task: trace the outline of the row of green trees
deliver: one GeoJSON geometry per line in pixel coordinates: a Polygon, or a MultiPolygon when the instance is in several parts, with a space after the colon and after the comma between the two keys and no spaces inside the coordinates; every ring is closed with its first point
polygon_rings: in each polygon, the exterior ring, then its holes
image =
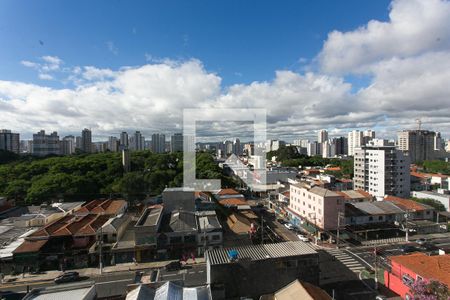
{"type": "Polygon", "coordinates": [[[448,175],[450,175],[450,163],[445,161],[439,160],[428,160],[430,161],[425,161],[421,164],[424,169],[424,171],[431,173],[440,173],[448,175]]]}
{"type": "MultiPolygon", "coordinates": [[[[183,182],[183,158],[182,153],[155,154],[149,151],[131,152],[131,172],[124,173],[120,153],[104,153],[44,158],[20,158],[0,165],[0,194],[15,199],[19,202],[34,203],[39,203],[56,199],[75,200],[87,200],[99,197],[106,197],[110,195],[120,195],[130,200],[142,198],[148,195],[159,195],[165,187],[181,186],[183,182]]],[[[197,158],[197,178],[212,179],[222,179],[223,185],[234,186],[233,180],[223,175],[221,170],[214,160],[212,155],[208,153],[198,153],[197,158]]]]}

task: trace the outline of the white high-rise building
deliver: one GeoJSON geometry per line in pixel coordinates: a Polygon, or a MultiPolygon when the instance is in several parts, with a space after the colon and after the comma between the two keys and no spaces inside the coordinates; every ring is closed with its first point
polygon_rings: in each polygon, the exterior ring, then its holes
{"type": "Polygon", "coordinates": [[[385,140],[374,139],[364,146],[359,147],[354,149],[354,189],[361,189],[381,199],[386,195],[391,195],[406,198],[410,196],[410,179],[409,158],[406,156],[391,143],[385,140]]]}
{"type": "Polygon", "coordinates": [[[369,130],[364,131],[364,132],[357,130],[353,130],[352,132],[348,133],[348,155],[353,157],[354,153],[354,149],[365,145],[371,140],[375,138],[375,131],[369,130]]]}
{"type": "Polygon", "coordinates": [[[323,143],[328,140],[328,134],[327,130],[321,130],[319,131],[318,132],[318,143],[323,143]]]}
{"type": "Polygon", "coordinates": [[[76,140],[74,136],[72,135],[68,135],[70,136],[65,136],[61,141],[60,147],[60,151],[62,155],[70,155],[74,153],[75,153],[76,144],[76,140]]]}

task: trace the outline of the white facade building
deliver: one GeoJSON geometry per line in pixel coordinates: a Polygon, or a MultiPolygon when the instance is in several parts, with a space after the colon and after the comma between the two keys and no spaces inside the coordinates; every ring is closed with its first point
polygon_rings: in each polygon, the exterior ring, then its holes
{"type": "Polygon", "coordinates": [[[387,195],[409,198],[410,193],[410,181],[409,158],[405,155],[393,145],[384,140],[373,140],[366,145],[355,149],[354,154],[354,188],[363,190],[380,199],[387,195]]]}

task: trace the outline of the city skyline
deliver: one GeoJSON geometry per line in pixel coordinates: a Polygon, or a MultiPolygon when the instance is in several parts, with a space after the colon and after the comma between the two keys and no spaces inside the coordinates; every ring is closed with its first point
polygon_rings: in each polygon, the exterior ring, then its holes
{"type": "MultiPolygon", "coordinates": [[[[124,15],[117,34],[104,29],[105,19],[96,34],[105,33],[105,40],[71,40],[86,52],[83,58],[92,53],[92,59],[82,59],[61,43],[62,36],[45,34],[60,24],[65,31],[75,30],[74,23],[49,15],[45,5],[19,9],[16,3],[5,1],[2,5],[0,36],[9,47],[0,50],[0,59],[4,68],[0,73],[0,106],[2,110],[2,128],[8,128],[26,137],[39,130],[58,131],[62,136],[75,133],[84,128],[91,128],[96,136],[107,137],[116,132],[137,130],[146,135],[156,132],[182,132],[182,109],[196,107],[244,107],[267,108],[268,136],[288,141],[304,137],[314,136],[319,129],[327,129],[331,136],[343,135],[354,129],[372,129],[384,138],[394,138],[397,130],[417,128],[416,119],[421,119],[424,128],[441,132],[445,138],[450,134],[449,107],[450,91],[446,82],[450,68],[450,8],[449,1],[396,1],[359,5],[355,2],[328,5],[347,14],[356,9],[359,15],[350,21],[333,17],[311,34],[314,16],[324,16],[319,4],[293,4],[276,8],[279,15],[266,21],[263,16],[274,8],[266,3],[257,8],[262,15],[252,14],[253,3],[223,5],[226,11],[245,9],[238,16],[238,25],[222,18],[212,27],[220,31],[214,37],[215,44],[208,45],[209,34],[199,35],[194,25],[186,21],[185,32],[174,33],[171,26],[148,29],[152,22],[136,25],[124,15]],[[253,40],[264,40],[261,29],[267,30],[267,43],[286,42],[276,46],[252,48],[255,59],[228,36],[237,30],[239,25],[253,40]],[[167,48],[152,51],[148,40],[162,42],[167,35],[167,48]],[[17,24],[17,33],[36,26],[20,40],[8,29],[17,24]],[[235,56],[221,57],[213,50],[230,50],[235,56]],[[277,25],[275,32],[268,27],[277,25]],[[49,18],[48,24],[39,20],[49,18]],[[136,48],[126,46],[127,41],[136,48]]],[[[190,14],[199,14],[200,23],[211,21],[204,15],[213,14],[217,6],[185,5],[190,14]]],[[[52,6],[50,12],[69,17],[67,7],[52,6]]],[[[167,15],[171,6],[149,6],[157,11],[167,15]]],[[[96,15],[104,6],[98,3],[90,14],[96,15]]],[[[106,10],[105,16],[115,15],[112,11],[106,10]]],[[[170,17],[163,22],[175,21],[170,17]]],[[[136,10],[140,4],[128,9],[136,10]]]]}

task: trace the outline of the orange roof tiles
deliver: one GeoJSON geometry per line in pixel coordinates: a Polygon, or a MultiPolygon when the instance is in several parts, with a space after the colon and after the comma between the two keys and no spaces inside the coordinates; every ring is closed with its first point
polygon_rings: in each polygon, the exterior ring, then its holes
{"type": "Polygon", "coordinates": [[[224,206],[234,206],[243,205],[247,205],[247,202],[239,198],[227,198],[219,201],[220,204],[224,206]]]}
{"type": "Polygon", "coordinates": [[[415,253],[413,254],[390,257],[391,261],[395,262],[412,271],[424,278],[429,279],[433,279],[450,286],[450,255],[443,255],[429,256],[425,254],[421,253],[415,253]]]}
{"type": "Polygon", "coordinates": [[[37,252],[47,243],[47,240],[41,240],[31,241],[25,240],[20,246],[13,251],[14,254],[20,253],[37,252]]]}
{"type": "Polygon", "coordinates": [[[416,177],[426,179],[426,178],[430,178],[431,176],[429,174],[416,172],[414,171],[415,172],[410,172],[410,175],[416,177]]]}
{"type": "Polygon", "coordinates": [[[418,211],[422,211],[428,209],[428,207],[422,204],[412,200],[393,196],[388,195],[384,197],[384,200],[391,202],[406,209],[408,209],[418,211]]]}
{"type": "Polygon", "coordinates": [[[325,169],[327,171],[341,171],[341,168],[339,167],[330,167],[325,169]]]}
{"type": "Polygon", "coordinates": [[[239,195],[240,193],[234,189],[228,188],[224,188],[226,189],[222,189],[216,194],[221,195],[239,195]]]}
{"type": "Polygon", "coordinates": [[[89,214],[85,216],[66,216],[54,222],[35,232],[29,236],[29,238],[58,236],[85,235],[92,235],[110,218],[106,215],[99,215],[89,214]]]}
{"type": "Polygon", "coordinates": [[[286,197],[290,197],[290,191],[285,191],[287,192],[281,193],[286,197]]]}
{"type": "Polygon", "coordinates": [[[89,202],[85,205],[76,211],[76,213],[84,213],[101,214],[114,215],[118,214],[127,203],[124,199],[97,199],[89,202]]]}

